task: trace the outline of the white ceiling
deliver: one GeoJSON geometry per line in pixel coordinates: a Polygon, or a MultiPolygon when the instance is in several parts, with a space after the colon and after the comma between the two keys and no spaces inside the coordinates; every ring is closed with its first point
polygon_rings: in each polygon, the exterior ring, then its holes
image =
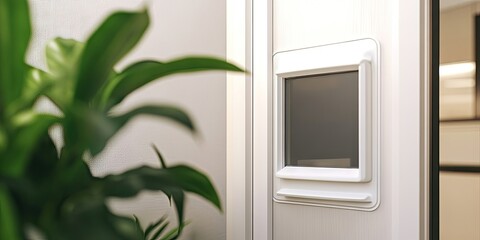
{"type": "Polygon", "coordinates": [[[440,9],[442,10],[453,7],[461,5],[463,5],[474,2],[479,2],[480,0],[440,0],[440,9]]]}

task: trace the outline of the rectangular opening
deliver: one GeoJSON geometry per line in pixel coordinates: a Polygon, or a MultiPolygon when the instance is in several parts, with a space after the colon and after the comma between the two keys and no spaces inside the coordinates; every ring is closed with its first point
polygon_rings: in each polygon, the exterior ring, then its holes
{"type": "Polygon", "coordinates": [[[291,166],[337,168],[358,168],[359,164],[359,102],[358,71],[343,72],[287,78],[285,80],[285,166],[291,166]]]}

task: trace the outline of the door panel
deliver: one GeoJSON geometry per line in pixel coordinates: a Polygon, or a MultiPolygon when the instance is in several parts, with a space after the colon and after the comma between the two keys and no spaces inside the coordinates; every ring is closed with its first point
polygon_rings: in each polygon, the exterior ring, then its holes
{"type": "Polygon", "coordinates": [[[323,239],[334,240],[338,239],[375,240],[402,239],[422,239],[424,232],[422,227],[424,214],[423,197],[424,172],[422,143],[422,86],[424,78],[423,71],[420,37],[416,39],[410,31],[420,32],[423,24],[421,6],[417,1],[349,0],[338,1],[280,0],[273,0],[273,53],[311,47],[363,38],[374,38],[380,43],[381,53],[380,99],[381,103],[381,125],[380,129],[382,142],[380,160],[380,207],[370,212],[288,204],[273,202],[273,239],[278,240],[300,239],[304,240],[323,239]],[[407,20],[405,12],[410,14],[407,20]]]}

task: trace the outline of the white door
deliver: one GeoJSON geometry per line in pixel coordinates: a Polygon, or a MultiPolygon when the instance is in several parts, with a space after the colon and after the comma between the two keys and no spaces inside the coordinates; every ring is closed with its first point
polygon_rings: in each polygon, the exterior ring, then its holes
{"type": "MultiPolygon", "coordinates": [[[[230,75],[228,82],[228,125],[227,202],[227,234],[229,240],[245,239],[262,240],[321,239],[334,240],[338,239],[379,240],[395,239],[404,240],[428,239],[428,144],[429,54],[429,1],[401,0],[343,0],[337,1],[277,0],[251,1],[229,0],[227,4],[227,58],[245,66],[250,73],[246,75],[230,75]],[[278,188],[274,186],[278,168],[275,164],[277,131],[275,122],[279,116],[275,108],[276,97],[274,56],[280,53],[350,41],[365,38],[374,39],[378,44],[379,62],[374,65],[378,74],[378,131],[380,140],[375,146],[379,148],[378,164],[372,176],[377,183],[378,204],[365,204],[365,208],[332,203],[323,200],[341,184],[321,185],[312,195],[328,193],[319,204],[298,204],[301,200],[294,197],[294,201],[278,201],[278,188]]],[[[290,197],[297,193],[291,189],[297,185],[293,184],[288,186],[290,197]]],[[[346,192],[343,196],[353,197],[346,192]]]]}

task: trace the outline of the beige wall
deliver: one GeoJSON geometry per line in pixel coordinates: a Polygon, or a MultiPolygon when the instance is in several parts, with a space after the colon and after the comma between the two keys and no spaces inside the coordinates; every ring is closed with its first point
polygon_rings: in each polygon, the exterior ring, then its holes
{"type": "Polygon", "coordinates": [[[442,172],[440,175],[440,240],[456,240],[460,239],[465,240],[480,240],[480,175],[473,173],[464,173],[442,172]]]}
{"type": "MultiPolygon", "coordinates": [[[[186,162],[208,172],[215,184],[223,201],[225,200],[225,113],[225,73],[216,72],[172,77],[144,88],[128,99],[122,107],[126,108],[149,102],[173,103],[186,109],[193,117],[200,131],[200,137],[194,138],[185,130],[169,122],[143,118],[135,120],[108,146],[106,150],[92,166],[94,174],[101,175],[113,172],[119,172],[141,164],[158,165],[155,155],[150,146],[153,142],[163,152],[168,164],[186,162]]],[[[39,67],[44,66],[43,49],[48,39],[58,36],[83,40],[104,17],[113,10],[138,8],[148,2],[153,23],[139,46],[123,61],[122,66],[136,60],[150,58],[163,60],[186,54],[205,54],[225,57],[225,18],[225,0],[209,0],[193,1],[187,0],[165,1],[155,1],[133,0],[128,1],[110,0],[95,1],[91,0],[65,0],[61,1],[47,0],[31,0],[34,30],[28,62],[39,67]]],[[[182,239],[225,239],[225,215],[197,197],[188,196],[186,210],[186,218],[192,220],[182,239]]],[[[170,210],[167,199],[161,194],[144,193],[135,199],[128,201],[114,201],[112,205],[114,210],[129,215],[136,214],[145,224],[158,218],[170,210]]]]}
{"type": "Polygon", "coordinates": [[[440,64],[470,61],[475,61],[475,48],[474,44],[475,38],[475,15],[480,14],[480,1],[476,0],[473,0],[468,3],[453,6],[453,7],[442,9],[440,15],[440,64]]]}
{"type": "Polygon", "coordinates": [[[477,10],[477,4],[473,3],[448,9],[442,10],[440,17],[440,64],[458,62],[475,61],[474,38],[474,26],[475,19],[474,17],[477,10]]]}
{"type": "MultiPolygon", "coordinates": [[[[442,240],[454,240],[458,239],[467,240],[475,240],[480,239],[480,175],[473,173],[464,173],[442,172],[440,174],[440,236],[442,240]]],[[[480,166],[480,123],[476,122],[469,122],[459,123],[454,122],[450,123],[442,123],[440,127],[440,165],[480,166]]]]}

